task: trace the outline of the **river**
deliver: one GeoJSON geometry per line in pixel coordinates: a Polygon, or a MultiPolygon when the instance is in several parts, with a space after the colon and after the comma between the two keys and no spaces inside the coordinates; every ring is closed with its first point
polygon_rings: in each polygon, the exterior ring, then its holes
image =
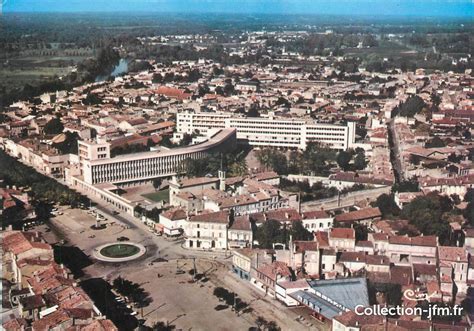
{"type": "Polygon", "coordinates": [[[114,67],[113,71],[108,75],[100,75],[96,77],[95,81],[98,82],[104,81],[108,79],[110,77],[115,77],[127,72],[128,72],[128,60],[121,58],[123,59],[120,59],[118,64],[114,67]]]}

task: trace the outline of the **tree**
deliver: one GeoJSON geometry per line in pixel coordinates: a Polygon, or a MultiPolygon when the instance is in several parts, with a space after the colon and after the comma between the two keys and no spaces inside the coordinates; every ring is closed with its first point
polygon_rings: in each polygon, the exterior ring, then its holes
{"type": "Polygon", "coordinates": [[[275,321],[270,321],[266,323],[265,330],[268,331],[280,331],[281,329],[277,324],[275,321]]]}
{"type": "Polygon", "coordinates": [[[303,163],[300,167],[300,172],[312,175],[318,175],[325,176],[329,175],[330,166],[336,159],[336,152],[333,150],[325,146],[315,142],[310,142],[307,146],[303,153],[302,152],[303,163]]]}
{"type": "Polygon", "coordinates": [[[384,218],[386,218],[392,215],[394,215],[398,214],[399,210],[399,209],[395,202],[393,198],[393,195],[383,194],[376,199],[375,206],[377,206],[381,212],[384,218]]]}
{"type": "Polygon", "coordinates": [[[258,242],[260,247],[265,248],[272,248],[274,243],[282,242],[286,240],[284,240],[283,233],[281,225],[278,221],[274,220],[267,220],[264,224],[257,228],[256,235],[256,239],[258,242]]]}
{"type": "Polygon", "coordinates": [[[60,119],[56,117],[47,122],[44,127],[44,133],[47,134],[58,134],[62,132],[63,132],[64,127],[60,119]]]}
{"type": "Polygon", "coordinates": [[[308,241],[313,239],[313,235],[305,228],[304,227],[301,221],[296,221],[292,223],[291,231],[290,231],[293,240],[297,240],[308,241]]]}
{"type": "Polygon", "coordinates": [[[158,190],[162,184],[162,179],[160,178],[156,178],[154,179],[153,180],[153,187],[156,189],[154,190],[158,190]]]}
{"type": "Polygon", "coordinates": [[[54,147],[59,150],[61,154],[77,154],[78,150],[78,146],[77,142],[79,138],[79,135],[75,132],[66,131],[64,134],[65,134],[65,138],[63,142],[55,143],[53,143],[53,147],[54,147]]]}
{"type": "Polygon", "coordinates": [[[365,153],[358,153],[355,158],[354,161],[354,166],[356,170],[364,170],[367,165],[367,163],[365,157],[365,153]]]}
{"type": "Polygon", "coordinates": [[[474,189],[472,188],[468,188],[464,197],[464,201],[469,202],[474,202],[474,189]]]}
{"type": "Polygon", "coordinates": [[[149,293],[145,292],[143,288],[139,284],[123,278],[120,276],[113,280],[112,285],[115,290],[122,295],[127,297],[139,307],[145,307],[153,300],[149,297],[149,293]]]}
{"type": "Polygon", "coordinates": [[[432,140],[426,143],[425,146],[427,148],[438,148],[445,147],[446,145],[442,139],[436,136],[435,136],[432,140]]]}
{"type": "Polygon", "coordinates": [[[346,151],[340,151],[337,155],[336,161],[341,169],[345,171],[347,171],[349,168],[349,164],[352,158],[352,154],[346,151]]]}
{"type": "Polygon", "coordinates": [[[401,213],[401,217],[408,220],[413,225],[422,233],[425,235],[435,235],[439,237],[440,243],[447,243],[449,238],[448,237],[450,229],[448,222],[444,221],[443,214],[451,212],[452,208],[452,201],[450,201],[449,197],[441,196],[434,194],[428,194],[430,195],[417,197],[404,207],[401,213]]]}
{"type": "Polygon", "coordinates": [[[160,321],[158,322],[157,322],[152,326],[152,330],[155,331],[171,331],[176,329],[175,325],[170,325],[167,323],[160,321]]]}
{"type": "Polygon", "coordinates": [[[464,211],[464,216],[467,220],[471,226],[474,226],[474,201],[470,201],[472,202],[469,202],[464,211]]]}
{"type": "Polygon", "coordinates": [[[280,331],[281,329],[277,324],[275,321],[267,321],[264,317],[260,316],[259,315],[255,321],[255,322],[259,331],[280,331]]]}
{"type": "Polygon", "coordinates": [[[285,154],[282,153],[276,150],[270,149],[265,149],[260,151],[256,155],[259,162],[265,167],[273,170],[279,174],[288,174],[288,169],[287,160],[285,154]]]}
{"type": "Polygon", "coordinates": [[[362,41],[363,46],[366,47],[373,47],[378,45],[378,43],[376,39],[373,35],[365,35],[362,41]]]}
{"type": "Polygon", "coordinates": [[[402,181],[393,185],[392,190],[394,192],[419,192],[419,186],[418,182],[416,178],[410,178],[412,179],[402,181]]]}
{"type": "Polygon", "coordinates": [[[472,135],[469,129],[465,129],[467,130],[463,131],[463,135],[464,139],[469,140],[471,139],[472,135]]]}
{"type": "Polygon", "coordinates": [[[418,96],[414,95],[416,96],[410,96],[399,108],[399,112],[400,116],[408,117],[412,117],[417,114],[421,112],[421,111],[425,106],[423,99],[418,96]]]}
{"type": "Polygon", "coordinates": [[[257,326],[258,330],[263,330],[263,327],[268,323],[264,317],[260,316],[258,316],[256,320],[255,321],[255,322],[257,326]]]}
{"type": "Polygon", "coordinates": [[[86,98],[83,99],[82,102],[85,105],[97,105],[102,103],[102,101],[98,96],[97,94],[91,93],[87,93],[86,98]]]}
{"type": "Polygon", "coordinates": [[[252,105],[248,111],[247,113],[247,117],[260,117],[260,114],[257,107],[252,105]]]}

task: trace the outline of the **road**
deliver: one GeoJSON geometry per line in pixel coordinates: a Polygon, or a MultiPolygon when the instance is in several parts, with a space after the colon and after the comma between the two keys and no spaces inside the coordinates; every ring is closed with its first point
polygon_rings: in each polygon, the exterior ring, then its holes
{"type": "Polygon", "coordinates": [[[349,207],[354,205],[357,202],[364,200],[369,201],[373,201],[382,194],[386,193],[390,193],[392,187],[388,186],[377,188],[374,189],[350,192],[345,195],[341,195],[340,198],[336,197],[322,200],[305,202],[301,203],[301,207],[303,211],[316,210],[324,209],[327,210],[331,210],[349,207]]]}
{"type": "Polygon", "coordinates": [[[395,176],[397,182],[399,182],[403,179],[404,175],[399,147],[399,138],[396,132],[395,127],[395,122],[392,118],[388,123],[388,129],[389,137],[391,137],[391,153],[390,157],[395,176]]]}

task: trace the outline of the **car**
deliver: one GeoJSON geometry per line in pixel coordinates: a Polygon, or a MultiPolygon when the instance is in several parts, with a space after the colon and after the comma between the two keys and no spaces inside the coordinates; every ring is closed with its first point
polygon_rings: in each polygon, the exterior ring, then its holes
{"type": "Polygon", "coordinates": [[[129,241],[129,238],[124,236],[120,236],[122,237],[118,237],[117,240],[118,241],[129,241]]]}
{"type": "Polygon", "coordinates": [[[114,210],[112,213],[114,214],[112,215],[119,215],[120,213],[119,212],[114,210]]]}
{"type": "Polygon", "coordinates": [[[138,314],[136,311],[134,311],[129,315],[134,316],[138,314]]]}

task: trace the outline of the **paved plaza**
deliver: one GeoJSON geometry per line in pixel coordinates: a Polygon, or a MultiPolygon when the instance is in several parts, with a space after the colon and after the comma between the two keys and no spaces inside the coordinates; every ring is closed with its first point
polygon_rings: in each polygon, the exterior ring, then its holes
{"type": "Polygon", "coordinates": [[[308,316],[306,310],[301,308],[291,309],[268,297],[249,283],[237,278],[230,270],[232,260],[229,254],[187,250],[182,247],[182,240],[169,240],[149,232],[144,224],[136,221],[132,225],[128,215],[115,215],[111,213],[101,212],[107,220],[101,222],[105,227],[97,231],[90,227],[96,223],[95,216],[85,210],[60,207],[61,214],[51,220],[52,231],[45,233],[47,239],[53,242],[65,239],[64,247],[76,247],[83,251],[89,262],[85,264],[82,270],[81,279],[101,278],[110,282],[119,276],[140,284],[150,296],[151,300],[150,304],[143,308],[143,318],[140,309],[137,317],[145,320],[145,324],[150,326],[157,321],[167,322],[182,330],[246,330],[255,325],[255,319],[259,316],[275,321],[284,330],[323,330],[324,326],[308,316]],[[137,243],[146,248],[145,255],[135,260],[123,263],[114,263],[98,261],[94,257],[94,250],[99,246],[117,241],[119,237],[126,237],[131,242],[137,243]],[[213,294],[215,287],[223,287],[237,294],[239,298],[249,304],[250,310],[238,316],[230,307],[220,310],[215,309],[221,303],[213,294]],[[196,263],[197,273],[204,275],[204,281],[192,282],[192,277],[189,273],[196,263]],[[298,316],[306,316],[301,321],[297,320],[298,316]]]}

